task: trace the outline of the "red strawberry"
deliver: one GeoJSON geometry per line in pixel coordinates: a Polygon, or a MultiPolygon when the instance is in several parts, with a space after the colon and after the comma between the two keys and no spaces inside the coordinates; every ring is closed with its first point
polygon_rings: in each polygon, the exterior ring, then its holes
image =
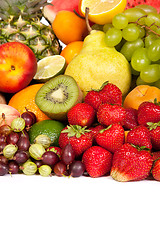
{"type": "Polygon", "coordinates": [[[110,152],[103,148],[99,146],[92,146],[84,152],[82,158],[82,162],[85,164],[86,170],[90,176],[94,178],[98,177],[103,176],[108,173],[110,172],[112,160],[112,155],[110,152]]]}
{"type": "Polygon", "coordinates": [[[152,123],[148,122],[147,124],[149,127],[150,134],[152,146],[154,150],[160,150],[160,122],[154,123],[152,123]]]}
{"type": "Polygon", "coordinates": [[[102,101],[102,103],[116,104],[121,106],[122,104],[122,93],[120,89],[114,84],[107,82],[105,82],[102,86],[99,92],[99,95],[102,101]]]}
{"type": "Polygon", "coordinates": [[[121,182],[134,181],[146,179],[150,174],[150,171],[152,167],[153,161],[153,159],[150,153],[146,150],[140,150],[136,148],[132,145],[128,143],[125,143],[125,144],[121,146],[121,148],[116,151],[113,156],[112,166],[111,171],[111,175],[113,179],[121,182]]]}
{"type": "Polygon", "coordinates": [[[97,111],[99,107],[99,106],[102,102],[99,95],[99,92],[94,90],[90,90],[92,91],[89,91],[86,95],[84,99],[84,102],[90,105],[97,111]]]}
{"type": "Polygon", "coordinates": [[[151,150],[152,148],[151,140],[150,136],[150,132],[149,132],[148,128],[142,125],[140,125],[136,127],[128,132],[126,142],[134,145],[139,147],[143,147],[147,148],[151,150]]]}
{"type": "Polygon", "coordinates": [[[160,158],[160,151],[155,151],[157,152],[152,152],[153,160],[158,160],[156,159],[160,158]]]}
{"type": "Polygon", "coordinates": [[[117,105],[113,105],[106,103],[100,105],[98,110],[97,113],[97,118],[99,123],[103,125],[108,126],[115,123],[119,123],[119,124],[123,125],[126,117],[126,113],[125,109],[121,106],[117,105]]]}
{"type": "Polygon", "coordinates": [[[155,100],[154,104],[153,102],[145,102],[141,103],[139,107],[138,108],[138,122],[140,125],[144,125],[147,126],[147,122],[151,122],[155,123],[160,121],[160,106],[158,102],[157,104],[155,100]]]}
{"type": "Polygon", "coordinates": [[[69,125],[71,126],[66,126],[61,132],[59,138],[59,145],[62,149],[63,148],[69,143],[71,144],[73,149],[75,152],[76,157],[81,155],[85,150],[92,146],[92,136],[89,129],[86,129],[86,127],[81,128],[83,127],[76,125],[69,125]]]}
{"type": "Polygon", "coordinates": [[[160,158],[156,160],[155,160],[153,164],[153,167],[151,172],[154,179],[158,181],[160,181],[160,158]]]}
{"type": "Polygon", "coordinates": [[[68,116],[67,114],[69,124],[74,125],[79,125],[83,127],[86,126],[88,127],[92,125],[95,119],[95,112],[94,108],[90,105],[86,103],[79,103],[74,106],[68,111],[68,116]]]}
{"type": "Polygon", "coordinates": [[[126,118],[124,122],[124,125],[123,126],[125,130],[130,130],[137,126],[138,126],[138,120],[137,113],[138,113],[137,109],[129,108],[125,108],[126,112],[126,118]]]}
{"type": "Polygon", "coordinates": [[[98,126],[93,126],[88,129],[92,131],[90,132],[92,136],[93,142],[94,144],[95,142],[95,138],[97,134],[98,134],[100,130],[104,129],[104,126],[100,125],[96,125],[98,126]]]}
{"type": "Polygon", "coordinates": [[[98,145],[104,148],[113,153],[120,147],[124,144],[124,142],[125,136],[123,127],[119,124],[113,124],[108,127],[99,131],[100,132],[96,135],[95,139],[98,145]]]}

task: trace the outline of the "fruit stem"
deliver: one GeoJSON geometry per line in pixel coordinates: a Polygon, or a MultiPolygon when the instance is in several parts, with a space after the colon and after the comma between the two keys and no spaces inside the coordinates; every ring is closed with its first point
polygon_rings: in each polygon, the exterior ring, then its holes
{"type": "Polygon", "coordinates": [[[92,28],[90,26],[88,16],[89,12],[89,8],[87,6],[85,9],[85,19],[87,27],[89,34],[92,30],[92,28]]]}

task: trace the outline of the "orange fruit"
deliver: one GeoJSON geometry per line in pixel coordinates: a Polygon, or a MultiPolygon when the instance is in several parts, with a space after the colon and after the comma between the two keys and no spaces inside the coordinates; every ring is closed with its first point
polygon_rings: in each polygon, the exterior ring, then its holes
{"type": "Polygon", "coordinates": [[[76,41],[74,42],[69,43],[69,44],[62,50],[60,55],[64,57],[66,60],[67,64],[69,64],[72,59],[77,55],[78,55],[82,47],[83,43],[83,41],[76,41]]]}
{"type": "Polygon", "coordinates": [[[154,102],[155,97],[159,103],[160,99],[160,89],[156,87],[147,85],[140,85],[136,87],[133,90],[128,93],[124,100],[123,106],[126,108],[131,108],[138,109],[139,105],[143,102],[145,101],[149,101],[154,102]]]}
{"type": "Polygon", "coordinates": [[[67,45],[68,44],[71,42],[78,41],[83,41],[83,40],[88,33],[87,25],[86,24],[85,19],[83,19],[79,16],[77,15],[73,12],[62,10],[64,11],[59,11],[56,15],[56,16],[52,24],[52,27],[55,34],[58,38],[61,41],[65,44],[67,45]]]}
{"type": "Polygon", "coordinates": [[[35,96],[37,92],[44,84],[42,83],[40,84],[35,84],[28,86],[20,91],[14,94],[11,98],[8,104],[9,105],[13,107],[19,111],[20,113],[21,114],[26,111],[26,108],[30,111],[34,113],[36,115],[37,121],[38,122],[43,120],[50,119],[50,118],[45,115],[38,107],[35,102],[35,96]]]}
{"type": "Polygon", "coordinates": [[[85,14],[86,7],[89,8],[89,12],[88,19],[94,23],[98,24],[103,25],[107,23],[111,23],[114,16],[119,13],[123,12],[126,6],[127,1],[125,0],[104,1],[101,0],[80,0],[79,5],[79,11],[84,17],[86,13],[85,14]]]}

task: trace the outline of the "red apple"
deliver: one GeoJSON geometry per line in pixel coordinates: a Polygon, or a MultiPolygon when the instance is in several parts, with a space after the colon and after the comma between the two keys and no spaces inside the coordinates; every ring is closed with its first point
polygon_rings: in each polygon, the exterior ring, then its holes
{"type": "Polygon", "coordinates": [[[56,1],[58,0],[52,0],[51,4],[53,5],[46,5],[44,8],[44,14],[45,18],[49,20],[51,24],[53,22],[56,15],[59,11],[63,10],[72,11],[73,13],[74,9],[78,14],[79,12],[78,8],[79,2],[79,0],[62,0],[56,1]]]}
{"type": "Polygon", "coordinates": [[[0,104],[0,126],[7,124],[10,126],[13,119],[18,118],[16,117],[20,117],[20,113],[14,108],[6,104],[0,104]]]}
{"type": "Polygon", "coordinates": [[[0,91],[3,92],[10,93],[14,93],[19,91],[29,85],[29,84],[33,78],[37,70],[37,61],[35,56],[33,52],[29,47],[22,43],[16,42],[9,42],[1,45],[0,46],[0,91]]]}

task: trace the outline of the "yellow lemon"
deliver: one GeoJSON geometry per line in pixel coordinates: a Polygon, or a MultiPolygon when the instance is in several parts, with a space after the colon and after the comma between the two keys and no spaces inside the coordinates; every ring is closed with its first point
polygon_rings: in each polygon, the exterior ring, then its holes
{"type": "Polygon", "coordinates": [[[127,1],[125,0],[81,0],[79,6],[79,7],[81,14],[85,16],[85,13],[86,7],[89,8],[89,14],[88,16],[89,20],[93,22],[94,23],[103,25],[107,23],[111,23],[114,16],[119,13],[123,12],[126,6],[127,1]]]}

